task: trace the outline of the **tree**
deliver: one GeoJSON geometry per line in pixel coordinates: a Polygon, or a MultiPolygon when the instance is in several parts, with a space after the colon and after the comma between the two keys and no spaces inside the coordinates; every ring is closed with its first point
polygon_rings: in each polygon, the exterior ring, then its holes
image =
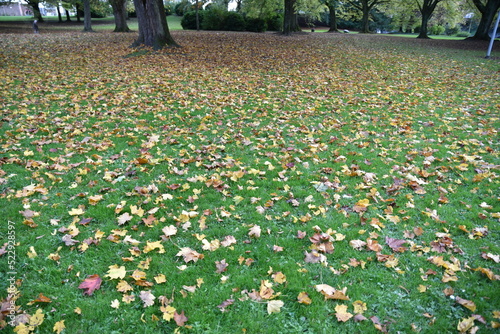
{"type": "Polygon", "coordinates": [[[91,13],[90,0],[83,0],[84,14],[84,27],[83,31],[86,32],[93,32],[91,25],[91,13]]]}
{"type": "Polygon", "coordinates": [[[134,42],[133,46],[138,46],[143,45],[151,47],[156,50],[160,49],[166,46],[178,46],[170,34],[166,18],[164,7],[162,0],[134,0],[134,3],[138,19],[139,33],[138,39],[134,42]]]}
{"type": "Polygon", "coordinates": [[[126,21],[127,19],[127,1],[125,0],[110,0],[110,3],[112,7],[115,21],[115,27],[114,32],[129,32],[131,31],[128,26],[126,21]]]}
{"type": "Polygon", "coordinates": [[[370,13],[373,8],[377,5],[387,1],[379,0],[348,0],[349,3],[357,9],[362,11],[362,27],[360,32],[364,33],[368,33],[370,32],[369,25],[370,13]]]}
{"type": "Polygon", "coordinates": [[[439,3],[444,0],[423,0],[423,2],[416,0],[419,10],[422,16],[421,26],[419,35],[416,37],[419,38],[428,39],[428,23],[438,3],[439,3]]]}
{"type": "Polygon", "coordinates": [[[326,0],[325,3],[328,8],[329,12],[329,28],[328,32],[338,32],[337,21],[336,10],[337,0],[326,0]]]}
{"type": "Polygon", "coordinates": [[[40,8],[39,5],[41,1],[39,0],[27,0],[27,3],[33,10],[34,19],[38,21],[39,22],[44,22],[44,20],[41,14],[40,8]]]}
{"type": "Polygon", "coordinates": [[[481,14],[481,18],[476,33],[472,38],[482,40],[488,40],[489,38],[488,32],[492,23],[494,19],[495,15],[500,7],[500,0],[472,0],[474,4],[481,14]]]}
{"type": "Polygon", "coordinates": [[[289,35],[293,32],[299,31],[301,30],[298,24],[297,19],[297,15],[295,10],[296,0],[284,0],[284,15],[283,28],[283,32],[285,35],[289,35]]]}

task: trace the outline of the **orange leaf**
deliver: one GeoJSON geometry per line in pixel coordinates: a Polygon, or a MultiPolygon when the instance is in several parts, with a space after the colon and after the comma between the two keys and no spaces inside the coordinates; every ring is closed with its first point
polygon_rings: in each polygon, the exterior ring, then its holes
{"type": "Polygon", "coordinates": [[[99,289],[101,284],[102,280],[99,276],[99,275],[95,274],[88,277],[80,284],[78,288],[80,289],[84,289],[83,294],[89,295],[89,296],[93,294],[94,291],[99,289]]]}

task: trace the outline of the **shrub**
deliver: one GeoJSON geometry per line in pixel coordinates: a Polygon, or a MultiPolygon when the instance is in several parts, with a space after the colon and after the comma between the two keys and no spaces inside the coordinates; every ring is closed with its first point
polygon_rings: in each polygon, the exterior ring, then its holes
{"type": "MultiPolygon", "coordinates": [[[[181,24],[182,28],[186,30],[191,29],[196,29],[196,12],[194,11],[190,11],[185,13],[181,20],[181,24]]],[[[198,13],[199,16],[200,28],[202,27],[203,18],[204,18],[205,11],[201,10],[198,13]]]]}
{"type": "Polygon", "coordinates": [[[272,31],[280,31],[282,30],[283,18],[281,15],[278,15],[271,17],[266,20],[267,28],[267,30],[272,31]]]}
{"type": "Polygon", "coordinates": [[[267,29],[267,24],[265,20],[260,18],[247,18],[246,21],[246,29],[247,31],[258,32],[265,32],[267,29]]]}
{"type": "Polygon", "coordinates": [[[434,26],[433,26],[429,29],[429,33],[433,35],[440,35],[444,34],[445,30],[444,26],[436,25],[434,26]]]}
{"type": "Polygon", "coordinates": [[[220,8],[214,7],[216,6],[211,6],[210,9],[205,12],[203,22],[201,26],[203,30],[223,30],[224,26],[225,17],[226,11],[220,8]]]}
{"type": "Polygon", "coordinates": [[[226,12],[225,14],[224,21],[223,30],[232,31],[244,31],[245,29],[245,20],[243,16],[239,13],[235,12],[226,12]]]}

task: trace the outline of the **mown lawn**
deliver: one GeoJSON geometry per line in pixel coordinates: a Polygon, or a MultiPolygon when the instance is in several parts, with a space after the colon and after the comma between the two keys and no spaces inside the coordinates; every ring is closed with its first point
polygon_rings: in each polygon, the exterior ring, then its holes
{"type": "Polygon", "coordinates": [[[484,60],[485,49],[453,44],[354,34],[302,34],[289,37],[273,34],[176,31],[173,36],[182,47],[156,52],[129,49],[137,34],[63,32],[55,34],[4,34],[0,41],[1,112],[0,145],[0,266],[1,328],[8,333],[340,333],[412,333],[495,332],[500,325],[500,264],[499,145],[500,76],[498,58],[484,60]]]}

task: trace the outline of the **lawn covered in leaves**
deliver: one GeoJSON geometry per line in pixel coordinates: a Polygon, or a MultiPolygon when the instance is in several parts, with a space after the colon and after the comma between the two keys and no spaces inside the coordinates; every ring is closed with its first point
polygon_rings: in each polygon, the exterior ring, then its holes
{"type": "Polygon", "coordinates": [[[285,37],[275,34],[176,32],[173,37],[184,47],[155,52],[129,49],[135,34],[79,34],[3,35],[0,44],[1,109],[0,148],[0,272],[1,328],[18,333],[378,333],[494,332],[500,327],[499,146],[500,73],[498,60],[483,60],[483,52],[432,47],[421,41],[374,36],[327,34],[307,34],[285,37]]]}

